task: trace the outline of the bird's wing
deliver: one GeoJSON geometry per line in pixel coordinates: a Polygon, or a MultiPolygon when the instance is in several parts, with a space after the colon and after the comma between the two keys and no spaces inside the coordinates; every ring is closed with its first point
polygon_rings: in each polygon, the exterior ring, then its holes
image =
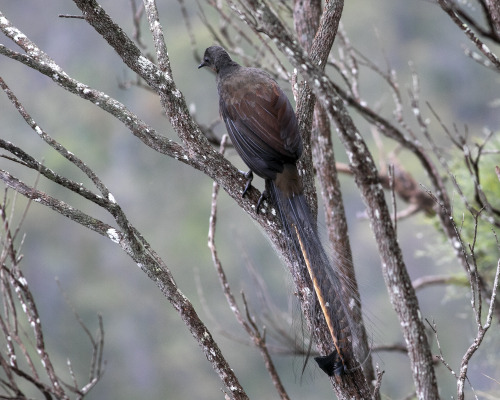
{"type": "Polygon", "coordinates": [[[248,74],[227,80],[219,87],[220,101],[220,111],[233,142],[240,155],[249,167],[256,173],[263,177],[273,179],[272,172],[281,172],[285,163],[295,163],[302,153],[302,142],[298,130],[298,126],[294,111],[287,97],[274,80],[264,75],[248,74]]]}

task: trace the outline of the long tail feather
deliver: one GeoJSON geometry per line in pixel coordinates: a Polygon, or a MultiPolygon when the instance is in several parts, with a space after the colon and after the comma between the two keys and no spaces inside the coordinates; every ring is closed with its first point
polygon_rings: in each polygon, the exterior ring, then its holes
{"type": "Polygon", "coordinates": [[[341,375],[348,370],[347,364],[352,365],[353,358],[352,343],[352,326],[343,300],[341,278],[330,261],[323,247],[317,231],[316,223],[307,204],[305,197],[302,193],[286,193],[277,186],[275,182],[271,180],[270,185],[271,195],[278,209],[284,225],[293,241],[293,249],[303,258],[310,275],[318,301],[328,326],[335,349],[331,354],[315,358],[320,368],[329,375],[341,375]]]}

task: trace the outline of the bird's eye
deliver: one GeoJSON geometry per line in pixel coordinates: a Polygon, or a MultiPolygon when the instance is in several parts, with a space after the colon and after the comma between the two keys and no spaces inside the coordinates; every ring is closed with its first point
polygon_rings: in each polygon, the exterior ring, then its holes
{"type": "Polygon", "coordinates": [[[210,61],[208,57],[205,57],[204,60],[204,62],[209,63],[210,61]]]}

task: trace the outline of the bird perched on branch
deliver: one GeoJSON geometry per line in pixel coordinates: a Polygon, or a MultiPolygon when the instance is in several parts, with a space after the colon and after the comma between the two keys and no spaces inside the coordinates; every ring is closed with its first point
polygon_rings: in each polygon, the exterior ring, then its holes
{"type": "Polygon", "coordinates": [[[215,71],[219,98],[220,113],[235,148],[250,170],[246,175],[247,181],[243,196],[250,186],[254,173],[266,180],[266,192],[278,210],[291,244],[291,250],[295,252],[308,269],[317,297],[334,343],[334,349],[331,354],[315,358],[319,365],[328,375],[340,376],[348,370],[347,363],[352,362],[351,327],[349,315],[342,299],[342,288],[337,271],[332,267],[318,236],[316,222],[305,199],[302,182],[295,164],[302,154],[303,146],[295,113],[286,95],[273,78],[267,73],[259,69],[244,67],[233,61],[225,50],[219,46],[212,46],[206,49],[203,59],[198,68],[207,67],[215,71]]]}

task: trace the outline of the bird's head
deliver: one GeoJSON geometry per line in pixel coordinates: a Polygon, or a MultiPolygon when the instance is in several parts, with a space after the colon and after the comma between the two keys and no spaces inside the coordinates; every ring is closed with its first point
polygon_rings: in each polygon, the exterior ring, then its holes
{"type": "Polygon", "coordinates": [[[206,49],[204,54],[203,59],[198,68],[208,67],[215,72],[218,73],[223,66],[229,65],[234,63],[225,49],[219,46],[211,46],[206,49]]]}

